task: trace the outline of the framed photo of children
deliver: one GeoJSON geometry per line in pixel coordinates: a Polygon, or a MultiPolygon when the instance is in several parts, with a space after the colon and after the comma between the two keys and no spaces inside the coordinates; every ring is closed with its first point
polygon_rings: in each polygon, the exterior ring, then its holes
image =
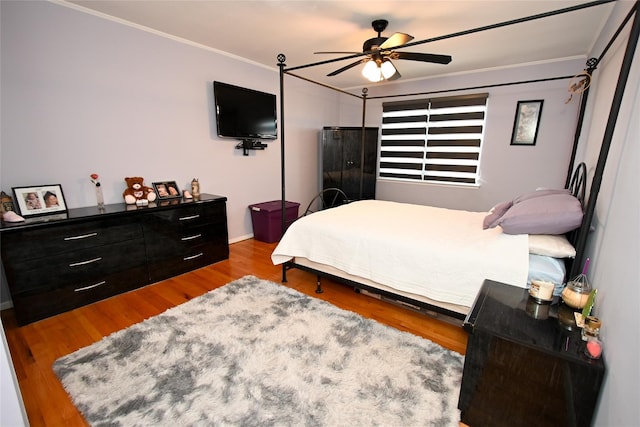
{"type": "Polygon", "coordinates": [[[162,182],[156,182],[152,183],[154,189],[157,195],[159,200],[172,199],[182,197],[178,186],[175,181],[164,181],[162,182]]]}
{"type": "Polygon", "coordinates": [[[543,100],[532,100],[528,101],[518,101],[512,134],[511,145],[528,145],[532,146],[536,144],[537,135],[539,126],[543,104],[543,100]]]}
{"type": "Polygon", "coordinates": [[[24,187],[13,187],[14,199],[15,203],[18,207],[21,216],[25,217],[58,213],[67,211],[67,209],[62,189],[58,183],[54,185],[48,185],[24,187]]]}

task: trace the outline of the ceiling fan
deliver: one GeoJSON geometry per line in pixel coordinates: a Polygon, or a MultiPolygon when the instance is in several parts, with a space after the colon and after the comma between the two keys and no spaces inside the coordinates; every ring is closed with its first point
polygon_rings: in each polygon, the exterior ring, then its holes
{"type": "Polygon", "coordinates": [[[450,63],[452,59],[450,55],[443,55],[423,53],[405,52],[395,52],[393,48],[404,45],[414,39],[414,37],[403,33],[395,33],[389,37],[382,37],[381,34],[387,27],[389,21],[382,19],[372,21],[372,28],[378,33],[377,37],[369,39],[364,42],[362,52],[314,52],[317,54],[354,54],[367,53],[367,56],[339,69],[327,74],[327,76],[334,76],[352,68],[362,63],[366,63],[362,71],[363,75],[372,82],[376,82],[384,80],[394,80],[401,77],[391,60],[397,60],[397,59],[446,64],[450,63]]]}

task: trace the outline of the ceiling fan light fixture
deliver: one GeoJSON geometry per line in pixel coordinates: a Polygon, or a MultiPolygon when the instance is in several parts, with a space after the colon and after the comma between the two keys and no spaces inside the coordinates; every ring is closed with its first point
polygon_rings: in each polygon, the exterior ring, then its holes
{"type": "Polygon", "coordinates": [[[362,71],[362,75],[370,81],[373,82],[377,82],[382,81],[383,77],[381,69],[375,61],[371,60],[366,63],[362,71]]]}
{"type": "Polygon", "coordinates": [[[391,60],[405,60],[441,64],[449,64],[452,59],[450,55],[410,52],[397,52],[393,50],[404,47],[415,37],[408,34],[396,32],[389,37],[383,37],[382,33],[388,25],[388,20],[380,19],[372,21],[372,26],[378,35],[363,42],[362,53],[358,52],[315,52],[315,53],[338,54],[349,54],[351,59],[355,55],[367,57],[355,61],[326,75],[334,76],[361,64],[365,64],[361,71],[363,76],[373,83],[389,80],[396,80],[402,77],[391,60]]]}
{"type": "Polygon", "coordinates": [[[382,75],[384,79],[388,79],[394,75],[397,71],[395,67],[391,61],[389,60],[384,60],[386,61],[382,62],[381,67],[380,67],[382,75]]]}

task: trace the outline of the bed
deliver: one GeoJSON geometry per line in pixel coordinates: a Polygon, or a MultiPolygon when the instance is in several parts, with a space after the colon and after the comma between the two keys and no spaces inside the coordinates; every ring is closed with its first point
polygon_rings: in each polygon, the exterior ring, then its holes
{"type": "Polygon", "coordinates": [[[582,219],[582,200],[584,196],[584,164],[577,168],[568,190],[537,190],[498,204],[489,212],[474,212],[379,200],[361,200],[313,213],[299,219],[290,226],[272,254],[272,263],[290,268],[299,268],[316,273],[320,290],[320,277],[328,277],[377,296],[415,308],[461,319],[467,314],[484,280],[489,279],[527,288],[534,279],[554,282],[556,296],[560,293],[566,276],[565,259],[575,256],[575,249],[565,234],[580,227],[582,219]]]}
{"type": "MultiPolygon", "coordinates": [[[[622,30],[637,11],[634,6],[599,57],[588,58],[583,75],[587,76],[587,83],[579,93],[581,102],[571,156],[567,170],[566,186],[580,202],[579,212],[574,208],[571,217],[578,213],[583,221],[572,231],[541,232],[509,231],[505,234],[520,234],[526,236],[527,245],[522,245],[523,237],[511,239],[518,248],[517,260],[517,271],[502,274],[515,274],[514,284],[525,288],[531,279],[541,277],[557,284],[554,294],[558,294],[561,285],[559,277],[570,278],[579,274],[586,256],[588,238],[602,180],[608,152],[612,142],[615,122],[623,98],[627,75],[630,71],[637,42],[637,32],[632,31],[624,58],[620,67],[620,78],[612,101],[609,119],[591,181],[589,185],[589,196],[585,199],[586,177],[586,167],[582,162],[574,170],[590,89],[590,83],[598,65],[622,30]],[[525,253],[539,244],[542,239],[543,253],[525,253]],[[526,258],[526,273],[522,271],[522,258],[526,258]],[[549,244],[548,238],[559,239],[549,244]]],[[[318,292],[322,292],[320,278],[327,277],[352,285],[358,290],[370,292],[380,297],[404,304],[420,310],[462,319],[469,308],[469,303],[473,291],[470,286],[462,299],[443,297],[443,290],[419,291],[409,285],[403,286],[395,284],[399,279],[393,278],[386,284],[379,274],[371,278],[363,277],[363,266],[357,266],[352,272],[346,271],[325,259],[313,260],[314,255],[304,252],[297,253],[288,247],[290,238],[297,229],[306,227],[307,222],[315,223],[317,219],[309,220],[302,218],[291,226],[273,253],[273,262],[282,264],[282,280],[287,281],[287,269],[298,268],[318,274],[318,292]]],[[[281,53],[277,55],[280,78],[280,112],[281,190],[282,210],[285,210],[286,191],[285,156],[286,149],[285,100],[284,82],[286,76],[294,77],[361,100],[362,104],[362,127],[365,128],[367,99],[387,97],[367,97],[367,88],[359,95],[295,74],[297,70],[365,55],[365,53],[291,67],[285,64],[286,56],[281,53]]],[[[525,206],[520,203],[513,203],[516,198],[495,206],[492,212],[485,212],[482,226],[491,214],[499,222],[505,213],[525,206]]],[[[526,21],[540,19],[567,12],[566,8],[549,13],[501,23],[497,25],[515,25],[526,21]]],[[[450,258],[451,264],[459,270],[470,263],[458,254],[450,258]]],[[[514,81],[480,86],[484,89],[492,87],[526,84],[531,81],[514,81]]],[[[442,38],[456,37],[493,28],[489,26],[443,36],[442,38]]],[[[563,79],[570,80],[577,76],[556,76],[537,80],[536,82],[563,79]]],[[[415,259],[415,265],[404,265],[407,270],[429,259],[427,255],[415,259]]],[[[495,222],[489,229],[498,227],[505,231],[505,224],[495,222]]],[[[436,93],[464,91],[472,88],[450,89],[436,93]]],[[[389,95],[387,96],[430,95],[426,92],[422,93],[389,95]]],[[[433,39],[411,42],[411,45],[429,43],[433,39]]],[[[381,232],[368,230],[367,235],[381,235],[381,232]]],[[[358,251],[368,244],[361,241],[358,251]]],[[[395,255],[393,259],[402,260],[403,256],[395,255]]],[[[597,1],[583,7],[597,6],[597,1]]],[[[308,244],[316,238],[308,236],[308,244]]],[[[424,273],[425,277],[432,276],[430,272],[424,273]]],[[[282,230],[287,228],[283,219],[282,230]]],[[[535,200],[525,205],[536,204],[535,200]]],[[[562,207],[557,213],[564,213],[562,207]]],[[[462,286],[458,281],[454,286],[462,286]]],[[[481,286],[480,280],[475,286],[481,286]]],[[[346,253],[345,258],[352,257],[346,253]]],[[[491,275],[498,274],[492,270],[491,275]]]]}

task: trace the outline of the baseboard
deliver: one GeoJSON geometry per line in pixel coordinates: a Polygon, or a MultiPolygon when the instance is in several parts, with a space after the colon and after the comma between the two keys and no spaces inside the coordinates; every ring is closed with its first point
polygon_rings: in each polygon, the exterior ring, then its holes
{"type": "Polygon", "coordinates": [[[246,240],[253,238],[254,236],[253,234],[250,234],[246,235],[234,238],[229,240],[229,244],[231,244],[246,240]]]}

